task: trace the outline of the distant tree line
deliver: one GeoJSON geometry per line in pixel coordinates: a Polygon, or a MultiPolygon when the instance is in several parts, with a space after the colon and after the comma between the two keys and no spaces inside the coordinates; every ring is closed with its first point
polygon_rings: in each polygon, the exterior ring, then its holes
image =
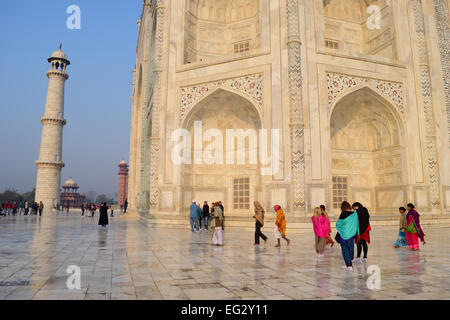
{"type": "Polygon", "coordinates": [[[10,189],[6,189],[3,193],[0,193],[0,203],[7,202],[14,202],[21,203],[27,201],[30,203],[35,201],[35,189],[29,192],[26,192],[22,194],[15,190],[10,189]]]}
{"type": "MultiPolygon", "coordinates": [[[[35,201],[35,189],[29,192],[26,192],[22,194],[15,190],[10,189],[6,189],[3,193],[0,193],[0,203],[7,202],[12,202],[23,203],[27,201],[31,203],[35,201]]],[[[94,203],[99,204],[105,202],[110,205],[116,204],[118,202],[113,198],[111,198],[104,194],[98,195],[93,191],[86,193],[85,203],[94,203]]]]}

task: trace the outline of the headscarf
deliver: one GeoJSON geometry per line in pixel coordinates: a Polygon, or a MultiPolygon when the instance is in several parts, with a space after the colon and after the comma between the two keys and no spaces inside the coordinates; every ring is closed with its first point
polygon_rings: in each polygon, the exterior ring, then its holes
{"type": "Polygon", "coordinates": [[[342,213],[339,219],[336,223],[336,228],[338,232],[343,240],[348,240],[360,234],[359,227],[358,215],[356,209],[353,213],[348,211],[342,213]]]}
{"type": "Polygon", "coordinates": [[[279,205],[275,205],[274,208],[275,212],[279,212],[277,211],[281,209],[281,206],[279,205]]]}

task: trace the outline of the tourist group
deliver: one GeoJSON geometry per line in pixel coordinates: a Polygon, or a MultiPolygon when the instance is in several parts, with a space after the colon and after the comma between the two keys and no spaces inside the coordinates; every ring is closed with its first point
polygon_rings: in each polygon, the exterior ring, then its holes
{"type": "MultiPolygon", "coordinates": [[[[353,262],[360,262],[367,263],[368,247],[370,243],[370,233],[372,229],[370,223],[370,215],[368,209],[358,202],[351,204],[345,200],[341,205],[341,213],[336,223],[337,232],[333,241],[330,220],[324,205],[314,209],[314,213],[311,218],[315,237],[315,248],[318,258],[323,257],[326,245],[334,246],[335,241],[340,244],[345,265],[342,267],[347,270],[353,270],[353,262]],[[354,260],[354,249],[355,243],[357,248],[357,258],[354,260]]],[[[216,246],[223,246],[224,214],[224,208],[221,202],[214,202],[210,208],[206,200],[202,206],[193,199],[190,209],[191,232],[201,232],[203,223],[203,230],[209,230],[212,235],[212,244],[216,246]]],[[[420,216],[413,204],[409,203],[406,208],[399,208],[400,215],[399,232],[394,248],[408,247],[413,251],[419,251],[419,239],[425,244],[425,236],[420,224],[420,216]]],[[[285,240],[288,246],[291,241],[286,236],[286,220],[284,212],[280,205],[275,205],[273,209],[276,214],[274,229],[274,237],[277,241],[276,247],[281,247],[281,239],[285,240]]],[[[261,231],[264,225],[265,211],[259,201],[254,201],[255,235],[255,245],[260,245],[260,239],[267,243],[268,238],[261,231]]]]}

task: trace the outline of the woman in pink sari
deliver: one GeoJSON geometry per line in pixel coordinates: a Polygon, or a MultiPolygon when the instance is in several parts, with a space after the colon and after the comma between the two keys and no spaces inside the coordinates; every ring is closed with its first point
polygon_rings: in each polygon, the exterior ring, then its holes
{"type": "Polygon", "coordinates": [[[330,225],[329,220],[327,216],[321,212],[320,208],[314,208],[314,215],[312,218],[313,227],[315,235],[315,245],[317,256],[319,257],[323,256],[323,253],[325,249],[327,239],[330,233],[330,225]]]}
{"type": "Polygon", "coordinates": [[[415,210],[415,206],[411,203],[407,205],[408,213],[406,216],[407,222],[408,228],[407,226],[406,239],[409,246],[412,251],[419,251],[419,243],[418,238],[425,246],[426,243],[424,239],[425,235],[420,225],[420,217],[419,213],[415,210]]]}

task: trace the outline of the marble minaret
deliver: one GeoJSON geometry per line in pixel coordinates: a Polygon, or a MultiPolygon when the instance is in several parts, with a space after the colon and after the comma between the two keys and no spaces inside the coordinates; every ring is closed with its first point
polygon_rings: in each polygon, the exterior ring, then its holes
{"type": "Polygon", "coordinates": [[[45,111],[44,117],[41,120],[43,126],[39,160],[35,162],[38,169],[36,185],[36,202],[42,201],[46,210],[51,210],[55,208],[58,203],[60,196],[61,170],[65,165],[62,161],[62,148],[63,128],[66,124],[64,117],[64,100],[65,82],[69,77],[65,70],[70,63],[60,45],[60,49],[54,52],[48,60],[50,64],[50,69],[47,73],[49,81],[45,111]]]}

